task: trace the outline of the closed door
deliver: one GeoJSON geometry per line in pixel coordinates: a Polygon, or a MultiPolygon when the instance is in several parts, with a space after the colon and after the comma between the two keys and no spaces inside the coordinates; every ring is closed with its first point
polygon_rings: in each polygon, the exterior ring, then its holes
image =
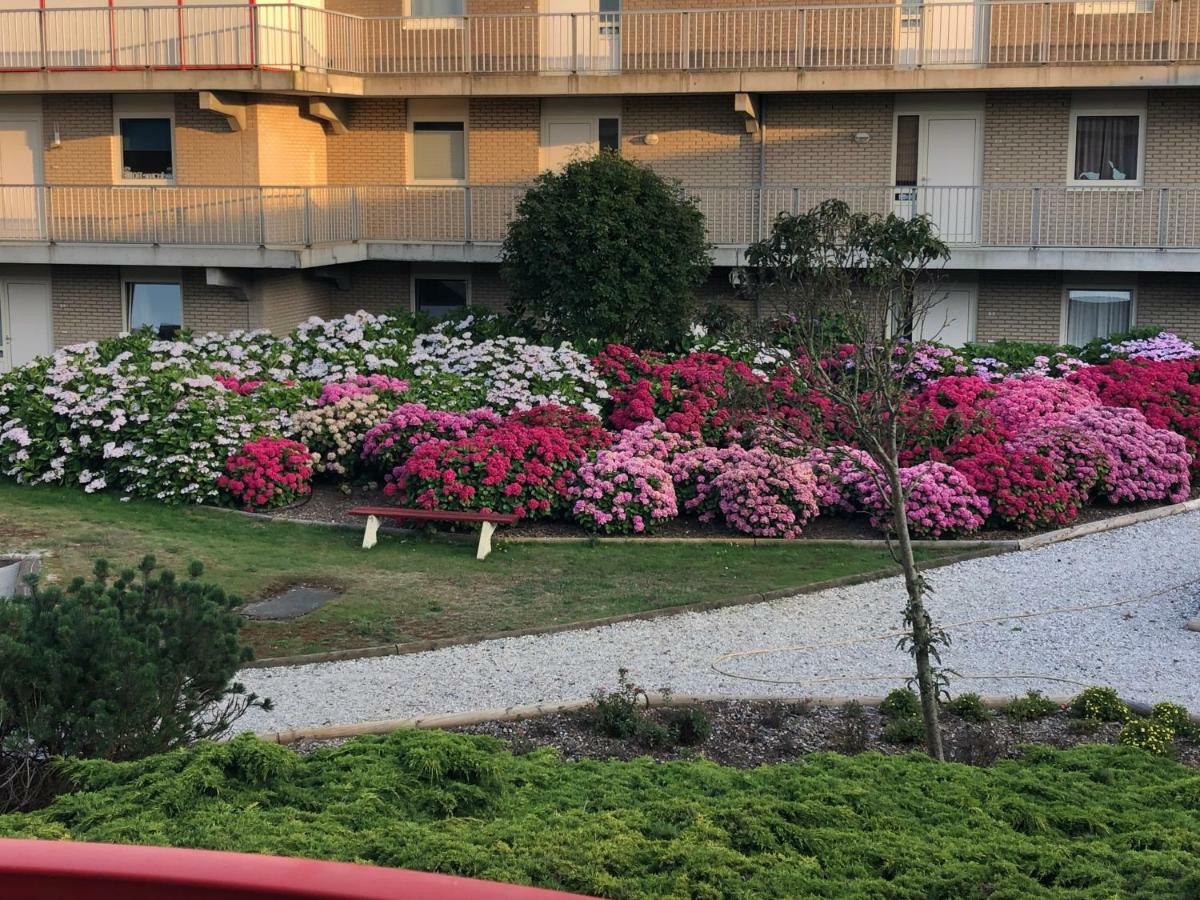
{"type": "Polygon", "coordinates": [[[5,371],[22,366],[52,351],[52,331],[49,283],[34,281],[0,281],[0,371],[5,371]]]}
{"type": "Polygon", "coordinates": [[[941,238],[949,243],[974,243],[979,239],[981,118],[977,113],[921,112],[897,115],[896,120],[895,191],[895,212],[901,216],[925,214],[931,218],[941,238]]]}
{"type": "Polygon", "coordinates": [[[946,286],[937,289],[914,323],[914,338],[921,340],[933,340],[956,347],[975,339],[975,288],[970,286],[946,286]]]}
{"type": "Polygon", "coordinates": [[[40,188],[35,186],[40,182],[40,144],[41,124],[36,120],[0,116],[0,240],[21,240],[34,239],[41,236],[41,203],[40,188]]]}

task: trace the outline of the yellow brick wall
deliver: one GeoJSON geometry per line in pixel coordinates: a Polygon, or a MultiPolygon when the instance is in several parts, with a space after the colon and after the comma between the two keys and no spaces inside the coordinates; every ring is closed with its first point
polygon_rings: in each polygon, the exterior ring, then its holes
{"type": "Polygon", "coordinates": [[[195,333],[203,333],[212,331],[224,333],[236,329],[245,329],[251,327],[251,304],[236,291],[227,287],[207,285],[204,268],[185,268],[180,272],[182,292],[184,324],[195,333]]]}
{"type": "Polygon", "coordinates": [[[331,310],[331,282],[302,271],[286,271],[268,270],[260,273],[258,282],[253,291],[257,296],[259,321],[254,323],[255,327],[265,328],[278,335],[285,334],[312,316],[328,317],[331,310]]]}
{"type": "Polygon", "coordinates": [[[734,113],[732,95],[708,96],[626,97],[623,103],[622,126],[622,152],[627,158],[651,165],[664,176],[696,184],[731,185],[749,185],[758,178],[758,135],[746,133],[743,119],[734,113]],[[647,134],[656,134],[659,139],[656,145],[645,144],[647,134]]]}
{"type": "Polygon", "coordinates": [[[1200,281],[1194,273],[1143,273],[1138,279],[1136,318],[1138,325],[1157,325],[1194,341],[1200,341],[1200,281]]]}
{"type": "Polygon", "coordinates": [[[258,157],[256,143],[257,133],[250,129],[238,132],[232,131],[225,116],[199,108],[198,93],[180,93],[175,96],[175,120],[176,176],[178,184],[207,185],[252,185],[258,183],[258,157]]]}
{"type": "Polygon", "coordinates": [[[1040,184],[1065,185],[1068,171],[1068,144],[1071,98],[1068,92],[991,92],[987,97],[985,109],[983,175],[983,184],[1040,184]]]}
{"type": "Polygon", "coordinates": [[[1024,272],[979,272],[977,330],[977,340],[987,341],[1005,338],[1021,340],[1055,342],[1059,340],[1061,324],[1062,273],[1024,272]]]}
{"type": "Polygon", "coordinates": [[[538,173],[540,166],[540,104],[536,98],[472,98],[469,107],[468,138],[468,171],[471,184],[510,184],[530,182],[538,173]]]}
{"type": "Polygon", "coordinates": [[[763,104],[766,137],[766,183],[787,185],[844,183],[857,184],[883,184],[890,178],[892,146],[893,104],[891,94],[834,95],[830,94],[769,95],[763,104]],[[854,135],[866,132],[870,138],[866,144],[855,143],[854,135]]]}
{"type": "Polygon", "coordinates": [[[348,133],[343,135],[330,132],[327,137],[327,154],[329,181],[333,184],[401,184],[405,182],[407,147],[407,121],[405,100],[396,98],[374,98],[349,101],[348,133]]]}
{"type": "Polygon", "coordinates": [[[114,179],[113,155],[115,144],[113,134],[113,110],[111,96],[104,94],[48,94],[43,96],[43,125],[46,149],[43,156],[44,176],[47,184],[74,184],[109,185],[114,179]],[[61,141],[61,146],[52,149],[51,143],[56,127],[61,141]]]}
{"type": "Polygon", "coordinates": [[[257,131],[258,172],[263,185],[307,185],[324,184],[328,179],[325,129],[321,121],[302,114],[303,98],[276,96],[257,97],[252,109],[253,128],[257,131]]]}
{"type": "Polygon", "coordinates": [[[1147,107],[1145,176],[1147,185],[1170,185],[1195,184],[1200,178],[1200,90],[1193,88],[1180,89],[1150,91],[1147,107]]]}

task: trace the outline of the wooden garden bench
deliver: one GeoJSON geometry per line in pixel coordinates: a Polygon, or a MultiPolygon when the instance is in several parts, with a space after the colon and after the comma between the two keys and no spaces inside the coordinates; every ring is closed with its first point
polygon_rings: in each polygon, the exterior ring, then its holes
{"type": "Polygon", "coordinates": [[[491,552],[491,538],[498,524],[513,525],[520,518],[514,514],[490,513],[463,511],[415,509],[386,507],[356,507],[349,510],[350,515],[367,517],[362,546],[368,550],[376,544],[378,527],[384,519],[393,519],[401,521],[430,522],[479,523],[481,527],[477,549],[477,560],[484,560],[491,552]]]}

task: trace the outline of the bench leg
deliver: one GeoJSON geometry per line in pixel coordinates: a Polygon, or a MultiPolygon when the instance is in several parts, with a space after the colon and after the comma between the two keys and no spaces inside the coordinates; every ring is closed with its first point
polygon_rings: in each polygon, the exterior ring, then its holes
{"type": "Polygon", "coordinates": [[[491,539],[496,527],[494,523],[485,521],[481,523],[481,527],[477,551],[477,560],[483,561],[490,553],[492,549],[491,539]]]}
{"type": "Polygon", "coordinates": [[[362,544],[362,549],[369,549],[376,545],[377,541],[377,531],[381,521],[375,516],[368,516],[366,523],[362,544]]]}

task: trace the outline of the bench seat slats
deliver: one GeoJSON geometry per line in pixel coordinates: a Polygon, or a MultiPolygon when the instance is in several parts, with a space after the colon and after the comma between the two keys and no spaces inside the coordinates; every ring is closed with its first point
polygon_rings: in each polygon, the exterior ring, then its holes
{"type": "Polygon", "coordinates": [[[374,516],[378,518],[403,519],[425,521],[466,522],[486,522],[511,525],[520,520],[516,514],[471,512],[467,511],[410,509],[397,507],[356,507],[349,510],[349,515],[360,516],[374,516]]]}

